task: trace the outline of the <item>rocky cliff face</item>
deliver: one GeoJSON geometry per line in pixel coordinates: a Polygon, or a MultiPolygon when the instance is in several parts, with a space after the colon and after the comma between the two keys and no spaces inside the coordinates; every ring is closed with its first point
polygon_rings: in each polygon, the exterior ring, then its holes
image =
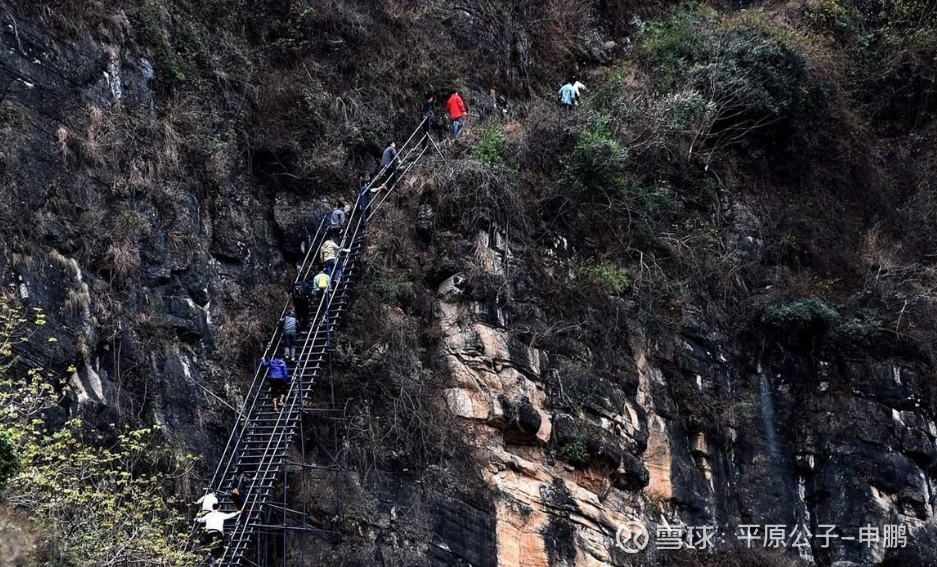
{"type": "MultiPolygon", "coordinates": [[[[666,347],[647,343],[636,321],[620,320],[615,325],[628,328],[629,344],[616,364],[629,370],[611,375],[595,369],[588,343],[573,339],[558,349],[518,340],[518,330],[531,322],[518,320],[518,304],[500,306],[473,301],[462,293],[465,276],[459,273],[439,285],[436,307],[443,335],[438,355],[448,380],[442,394],[450,412],[463,422],[466,442],[477,448],[483,478],[495,501],[490,515],[497,535],[497,565],[600,565],[667,564],[668,551],[650,548],[642,555],[628,556],[616,546],[616,531],[630,520],[641,519],[652,532],[665,525],[715,526],[717,547],[737,543],[741,525],[785,525],[788,540],[795,525],[817,534],[817,525],[835,525],[842,536],[858,538],[860,527],[899,524],[908,526],[908,549],[887,549],[883,539],[870,545],[847,540],[823,549],[815,545],[790,550],[804,562],[825,565],[923,565],[932,564],[934,443],[937,431],[922,392],[929,391],[926,366],[898,358],[871,360],[825,359],[793,355],[780,349],[747,350],[708,328],[688,327],[666,347]],[[580,443],[588,455],[576,466],[561,460],[565,449],[580,443]],[[713,399],[732,400],[730,407],[711,408],[713,399]]],[[[481,233],[477,241],[494,262],[482,263],[494,271],[511,263],[505,240],[481,233]]],[[[557,322],[544,316],[543,327],[557,322]]],[[[544,250],[541,259],[556,256],[544,250]]]]}
{"type": "MultiPolygon", "coordinates": [[[[785,564],[735,550],[740,525],[806,527],[812,545],[786,550],[791,561],[837,567],[937,565],[934,508],[937,428],[933,368],[921,354],[900,348],[821,349],[762,327],[739,329],[718,301],[698,298],[664,334],[635,317],[634,301],[616,293],[558,308],[548,281],[576,282],[574,261],[587,240],[546,226],[521,246],[494,212],[464,231],[436,218],[440,189],[429,169],[418,171],[400,199],[370,232],[372,273],[336,365],[336,404],[342,419],[310,418],[307,460],[316,464],[287,493],[325,535],[314,541],[292,536],[285,552],[291,564],[537,566],[785,564]],[[681,523],[717,529],[714,554],[667,551],[655,543],[658,527],[681,523]],[[840,536],[858,537],[860,527],[906,526],[905,548],[840,539],[824,549],[816,537],[821,525],[835,525],[840,536]],[[651,536],[649,548],[632,555],[621,548],[622,528],[637,537],[633,521],[643,522],[651,536]],[[359,438],[387,449],[360,456],[359,438]],[[389,264],[405,274],[399,281],[379,272],[389,264]]],[[[244,104],[280,100],[268,93],[188,107],[184,96],[170,96],[157,82],[173,71],[155,63],[127,15],[118,11],[94,33],[54,31],[27,17],[0,15],[0,178],[4,197],[0,205],[0,277],[24,303],[49,312],[50,324],[20,352],[24,362],[49,368],[69,389],[53,422],[78,414],[98,425],[136,420],[160,423],[179,450],[201,454],[208,471],[221,445],[253,364],[268,336],[303,238],[337,196],[345,161],[372,165],[374,113],[355,110],[354,89],[346,99],[302,91],[312,121],[341,120],[340,143],[324,134],[315,142],[330,149],[312,156],[263,138],[274,119],[259,117],[250,146],[233,133],[244,104]],[[348,112],[366,126],[348,126],[348,112]]],[[[718,207],[727,217],[726,258],[752,258],[764,253],[760,213],[727,193],[718,207]]],[[[523,34],[505,46],[489,45],[483,56],[495,58],[515,92],[531,89],[531,39],[523,34]]],[[[584,37],[578,55],[591,64],[608,63],[627,45],[611,23],[584,37]]],[[[472,48],[492,20],[480,11],[460,10],[446,23],[472,48]]],[[[337,24],[320,49],[329,54],[368,27],[332,5],[337,24]]],[[[312,71],[319,86],[347,61],[333,53],[312,71]]],[[[483,113],[492,110],[487,95],[472,100],[483,113]]],[[[155,22],[178,28],[179,22],[158,14],[155,22]]],[[[276,37],[290,45],[291,27],[276,37]]],[[[212,81],[231,81],[215,68],[212,81]]],[[[275,94],[288,87],[265,84],[275,94]]],[[[395,116],[409,129],[409,115],[395,116]]]]}

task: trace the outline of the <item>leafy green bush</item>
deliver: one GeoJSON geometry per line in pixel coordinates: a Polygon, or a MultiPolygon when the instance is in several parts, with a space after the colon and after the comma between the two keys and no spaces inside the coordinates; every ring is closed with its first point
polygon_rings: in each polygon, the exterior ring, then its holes
{"type": "Polygon", "coordinates": [[[830,331],[830,340],[840,344],[869,344],[880,336],[883,329],[882,325],[875,312],[867,310],[861,310],[855,315],[851,317],[841,319],[835,327],[830,331]]]}
{"type": "Polygon", "coordinates": [[[860,310],[851,316],[844,316],[836,309],[815,298],[801,298],[790,300],[783,300],[769,305],[763,308],[761,320],[779,332],[793,338],[809,338],[818,337],[830,343],[844,345],[868,344],[881,334],[882,326],[874,311],[860,310]]]}
{"type": "Polygon", "coordinates": [[[60,396],[39,371],[31,370],[21,375],[13,363],[11,343],[29,341],[36,325],[45,324],[41,310],[29,314],[9,297],[0,293],[0,488],[6,483],[5,500],[28,516],[41,530],[42,543],[51,565],[117,565],[144,564],[173,567],[196,564],[198,557],[182,551],[190,523],[178,512],[182,502],[174,494],[184,478],[190,476],[194,457],[175,455],[157,426],[134,429],[128,427],[108,444],[102,443],[102,436],[78,420],[70,420],[59,430],[51,431],[41,417],[60,402],[60,396]]]}
{"type": "Polygon", "coordinates": [[[598,116],[593,118],[591,125],[579,132],[576,144],[572,152],[562,161],[563,171],[561,182],[568,188],[565,192],[582,199],[593,199],[603,196],[623,196],[626,184],[626,180],[622,172],[626,153],[620,144],[612,135],[608,117],[598,116]]]}
{"type": "Polygon", "coordinates": [[[769,305],[765,308],[761,318],[764,323],[787,331],[800,332],[809,330],[824,331],[834,326],[840,319],[839,313],[833,308],[816,298],[800,298],[802,299],[786,300],[769,305]]]}
{"type": "Polygon", "coordinates": [[[496,126],[487,125],[479,128],[479,138],[470,153],[481,162],[491,167],[499,167],[507,164],[506,154],[507,148],[507,139],[504,133],[496,126]]]}
{"type": "Polygon", "coordinates": [[[813,25],[823,31],[829,31],[838,37],[850,41],[860,41],[863,45],[868,42],[869,36],[862,33],[862,28],[859,16],[852,7],[845,2],[837,0],[822,0],[816,3],[804,3],[803,10],[805,18],[813,25]]]}
{"type": "Polygon", "coordinates": [[[0,494],[2,494],[6,488],[8,480],[18,472],[19,468],[16,447],[14,441],[8,432],[4,428],[0,427],[0,494]]]}
{"type": "Polygon", "coordinates": [[[620,295],[630,287],[631,281],[629,272],[624,268],[620,268],[609,262],[596,263],[588,262],[579,267],[578,272],[583,281],[587,283],[601,288],[605,293],[610,294],[620,295]]]}
{"type": "Polygon", "coordinates": [[[557,456],[562,460],[567,462],[573,466],[582,467],[588,464],[591,460],[591,456],[588,451],[585,441],[582,439],[574,439],[566,442],[561,446],[557,452],[557,456]]]}
{"type": "Polygon", "coordinates": [[[718,24],[717,12],[711,8],[688,4],[668,17],[647,23],[640,31],[635,48],[636,56],[653,70],[661,87],[667,92],[674,89],[679,78],[689,63],[697,58],[699,54],[712,47],[706,44],[712,41],[711,32],[718,24]]]}
{"type": "Polygon", "coordinates": [[[392,303],[412,294],[413,290],[413,284],[401,276],[379,276],[370,283],[369,290],[384,303],[392,303]]]}
{"type": "Polygon", "coordinates": [[[725,144],[758,142],[763,145],[783,145],[789,142],[799,121],[819,113],[828,98],[827,90],[802,54],[791,49],[776,37],[748,26],[723,24],[711,8],[687,4],[666,18],[646,25],[639,35],[635,52],[638,59],[651,73],[664,95],[679,96],[673,102],[673,121],[680,124],[692,116],[705,115],[703,136],[725,144]]]}

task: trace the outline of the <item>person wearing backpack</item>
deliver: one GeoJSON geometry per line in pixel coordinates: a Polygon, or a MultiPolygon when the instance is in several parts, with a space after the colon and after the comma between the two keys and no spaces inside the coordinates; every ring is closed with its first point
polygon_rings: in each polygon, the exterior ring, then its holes
{"type": "Polygon", "coordinates": [[[303,281],[298,281],[290,288],[290,296],[298,322],[300,328],[308,328],[309,320],[309,301],[311,294],[311,289],[308,283],[303,281]]]}
{"type": "Polygon", "coordinates": [[[295,362],[295,349],[297,333],[297,320],[290,311],[280,321],[281,328],[284,346],[284,358],[291,362],[295,362]]]}
{"type": "Polygon", "coordinates": [[[316,295],[324,293],[329,290],[331,279],[330,275],[323,269],[323,271],[321,271],[314,277],[313,281],[313,285],[316,295]]]}
{"type": "Polygon", "coordinates": [[[270,385],[271,391],[271,396],[274,412],[278,411],[284,405],[286,396],[288,394],[290,381],[288,368],[285,362],[279,358],[275,357],[268,361],[265,358],[262,362],[262,366],[268,369],[267,379],[270,385]]]}

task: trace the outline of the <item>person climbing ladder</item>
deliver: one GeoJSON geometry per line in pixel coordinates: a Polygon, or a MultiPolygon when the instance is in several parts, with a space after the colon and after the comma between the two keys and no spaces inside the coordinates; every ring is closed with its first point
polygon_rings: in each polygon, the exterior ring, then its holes
{"type": "Polygon", "coordinates": [[[271,397],[274,412],[279,411],[285,403],[285,399],[289,391],[290,380],[288,367],[282,359],[278,358],[274,358],[268,361],[262,360],[262,366],[269,369],[267,378],[270,385],[271,397]]]}
{"type": "Polygon", "coordinates": [[[223,542],[224,522],[238,516],[243,512],[240,510],[229,513],[224,513],[220,511],[220,504],[216,501],[212,507],[212,511],[195,519],[196,521],[205,525],[205,532],[209,549],[209,565],[215,565],[222,557],[224,550],[223,542]]]}

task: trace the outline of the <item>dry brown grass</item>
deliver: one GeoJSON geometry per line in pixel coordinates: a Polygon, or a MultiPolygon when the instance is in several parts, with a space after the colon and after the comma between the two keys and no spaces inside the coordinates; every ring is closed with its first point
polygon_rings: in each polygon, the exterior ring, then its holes
{"type": "Polygon", "coordinates": [[[76,259],[67,257],[62,254],[56,249],[51,249],[48,254],[49,260],[56,266],[66,271],[70,277],[77,278],[80,273],[80,268],[76,259]]]}
{"type": "Polygon", "coordinates": [[[127,278],[135,273],[139,267],[140,263],[140,250],[138,245],[131,240],[122,240],[111,243],[106,250],[104,257],[106,264],[105,268],[110,269],[115,276],[123,279],[127,278]]]}
{"type": "Polygon", "coordinates": [[[81,313],[90,308],[91,301],[89,289],[87,283],[83,282],[76,288],[72,288],[67,291],[64,305],[66,310],[73,313],[81,313]]]}

